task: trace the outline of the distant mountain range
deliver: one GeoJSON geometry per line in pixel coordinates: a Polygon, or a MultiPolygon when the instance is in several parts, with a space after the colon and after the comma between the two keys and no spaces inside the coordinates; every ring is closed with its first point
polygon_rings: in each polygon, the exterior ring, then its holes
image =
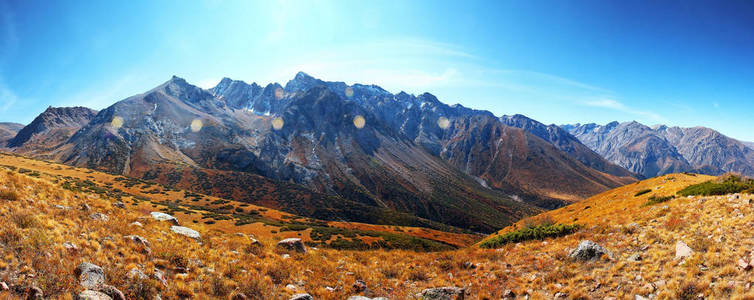
{"type": "Polygon", "coordinates": [[[429,93],[416,96],[405,93],[392,94],[377,86],[323,81],[300,72],[284,86],[275,83],[263,86],[225,78],[209,90],[198,88],[177,77],[147,92],[124,99],[98,112],[80,108],[50,108],[8,142],[9,151],[155,181],[196,191],[286,210],[301,215],[323,219],[434,227],[451,226],[474,231],[491,232],[525,216],[563,205],[636,180],[636,175],[603,158],[566,131],[554,125],[547,126],[520,115],[498,118],[489,112],[471,109],[458,105],[448,106],[429,93]]]}
{"type": "Polygon", "coordinates": [[[588,124],[565,125],[561,127],[569,132],[590,148],[610,161],[647,178],[669,173],[687,171],[715,175],[732,172],[754,177],[754,150],[751,143],[745,143],[726,136],[714,130],[703,127],[683,128],[660,125],[651,127],[635,122],[612,122],[606,125],[588,124]]]}

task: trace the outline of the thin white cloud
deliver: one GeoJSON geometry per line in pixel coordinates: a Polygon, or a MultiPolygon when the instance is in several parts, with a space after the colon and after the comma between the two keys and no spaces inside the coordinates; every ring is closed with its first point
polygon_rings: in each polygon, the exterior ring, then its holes
{"type": "Polygon", "coordinates": [[[584,105],[592,107],[596,107],[609,109],[618,111],[629,114],[637,115],[643,117],[648,118],[654,121],[663,122],[667,122],[667,120],[660,115],[653,112],[640,110],[632,108],[627,106],[621,102],[614,99],[591,99],[583,102],[584,105]]]}

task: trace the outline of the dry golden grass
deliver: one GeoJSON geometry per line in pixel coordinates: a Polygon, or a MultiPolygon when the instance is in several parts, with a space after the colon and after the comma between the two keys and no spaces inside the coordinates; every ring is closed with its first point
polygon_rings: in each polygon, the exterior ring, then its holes
{"type": "MultiPolygon", "coordinates": [[[[241,292],[251,299],[286,299],[293,294],[306,292],[318,299],[344,299],[357,293],[352,285],[359,279],[369,288],[359,294],[397,299],[411,299],[424,288],[444,286],[466,287],[471,299],[500,299],[504,290],[511,289],[518,295],[528,294],[532,299],[552,299],[556,293],[566,293],[573,299],[631,298],[635,295],[655,295],[661,299],[680,299],[702,295],[708,299],[748,299],[754,294],[747,286],[753,273],[737,269],[736,261],[754,247],[754,240],[749,233],[754,221],[754,207],[746,202],[752,196],[744,195],[741,200],[722,197],[676,198],[663,203],[646,206],[648,197],[669,195],[690,184],[707,180],[711,177],[674,174],[644,181],[617,189],[519,223],[533,222],[578,223],[586,227],[576,233],[565,237],[507,245],[500,249],[490,250],[473,247],[454,251],[423,253],[397,250],[343,251],[310,248],[307,253],[286,255],[274,249],[274,243],[282,236],[271,235],[261,239],[262,246],[254,246],[246,235],[237,235],[232,226],[216,227],[179,216],[182,224],[202,233],[201,243],[172,233],[169,224],[153,221],[147,213],[164,207],[145,202],[123,209],[113,206],[115,199],[62,189],[52,178],[39,178],[3,170],[0,174],[0,190],[16,193],[16,200],[0,199],[0,279],[14,287],[38,286],[51,298],[70,299],[72,294],[82,290],[75,280],[73,270],[78,263],[88,261],[104,268],[108,283],[124,292],[129,299],[151,299],[157,293],[164,299],[227,299],[241,292]],[[568,251],[584,239],[591,239],[614,253],[613,260],[583,263],[568,260],[568,251]],[[674,258],[676,241],[684,241],[695,251],[690,257],[678,261],[674,258]],[[133,268],[150,276],[155,268],[165,272],[166,285],[153,278],[128,277],[133,268]],[[148,240],[150,251],[127,239],[126,235],[138,235],[148,240]],[[88,217],[94,213],[107,214],[109,221],[98,221],[88,217]],[[629,263],[627,257],[640,253],[642,261],[629,263]],[[636,191],[648,188],[654,191],[635,198],[636,191]],[[79,210],[82,204],[90,205],[91,211],[79,210]],[[76,246],[75,250],[65,248],[66,241],[76,246]],[[130,225],[138,220],[144,227],[130,225]],[[55,205],[71,207],[62,210],[55,205]]],[[[0,292],[0,298],[24,297],[16,292],[0,292]]]]}
{"type": "MultiPolygon", "coordinates": [[[[195,201],[188,197],[183,190],[172,189],[155,183],[144,184],[129,185],[125,177],[92,170],[32,159],[12,154],[0,153],[0,166],[14,167],[17,171],[24,169],[36,173],[38,178],[62,182],[68,177],[80,180],[88,180],[100,187],[112,190],[118,190],[148,200],[130,208],[145,213],[157,210],[155,203],[173,203],[181,205],[192,205],[215,209],[229,205],[233,207],[232,211],[239,209],[245,212],[252,211],[258,212],[259,216],[272,221],[287,222],[304,218],[285,212],[252,204],[234,201],[201,194],[201,200],[195,201]]],[[[188,224],[210,222],[206,226],[210,229],[230,233],[239,232],[254,235],[257,239],[270,241],[293,237],[300,238],[306,242],[313,241],[309,235],[311,230],[282,232],[279,227],[257,222],[238,226],[235,219],[223,220],[209,220],[201,215],[207,211],[188,208],[186,212],[179,211],[172,214],[183,223],[188,224]]],[[[481,238],[477,235],[446,232],[432,229],[414,227],[377,225],[351,222],[338,222],[330,221],[326,224],[331,227],[392,233],[405,235],[437,241],[457,247],[465,247],[473,244],[481,238]]],[[[11,201],[17,197],[14,191],[0,189],[0,199],[10,198],[11,201]]],[[[366,236],[359,238],[366,242],[375,241],[370,237],[366,236]]],[[[335,239],[334,235],[331,240],[335,239]]]]}

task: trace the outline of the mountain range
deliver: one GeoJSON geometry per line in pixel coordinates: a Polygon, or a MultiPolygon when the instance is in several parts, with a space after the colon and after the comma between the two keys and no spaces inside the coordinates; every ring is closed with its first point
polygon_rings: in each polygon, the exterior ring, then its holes
{"type": "Polygon", "coordinates": [[[319,219],[422,226],[434,228],[448,226],[472,231],[491,232],[525,216],[583,199],[600,192],[635,181],[636,175],[604,159],[567,132],[554,125],[547,126],[522,116],[498,118],[489,112],[443,103],[428,92],[417,96],[403,92],[393,94],[377,86],[323,81],[300,72],[284,86],[277,83],[262,85],[224,78],[212,89],[201,89],[175,76],[160,86],[117,102],[98,112],[83,108],[49,108],[5,144],[9,150],[21,154],[150,180],[195,191],[268,206],[319,219]]]}
{"type": "Polygon", "coordinates": [[[646,178],[677,172],[694,172],[715,175],[731,172],[754,177],[754,152],[751,145],[726,136],[710,128],[700,127],[685,128],[660,125],[650,127],[634,121],[625,123],[612,122],[605,125],[585,124],[564,125],[561,127],[576,137],[584,144],[608,160],[646,178]]]}

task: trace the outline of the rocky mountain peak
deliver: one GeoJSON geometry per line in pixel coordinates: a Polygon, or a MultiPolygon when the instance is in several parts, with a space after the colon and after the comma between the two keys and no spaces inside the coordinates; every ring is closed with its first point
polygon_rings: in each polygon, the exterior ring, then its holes
{"type": "Polygon", "coordinates": [[[21,129],[15,137],[9,140],[7,146],[12,148],[21,146],[29,140],[35,135],[49,130],[63,128],[78,128],[87,124],[97,113],[97,111],[84,107],[53,107],[49,106],[44,112],[39,115],[28,125],[21,129]]]}

